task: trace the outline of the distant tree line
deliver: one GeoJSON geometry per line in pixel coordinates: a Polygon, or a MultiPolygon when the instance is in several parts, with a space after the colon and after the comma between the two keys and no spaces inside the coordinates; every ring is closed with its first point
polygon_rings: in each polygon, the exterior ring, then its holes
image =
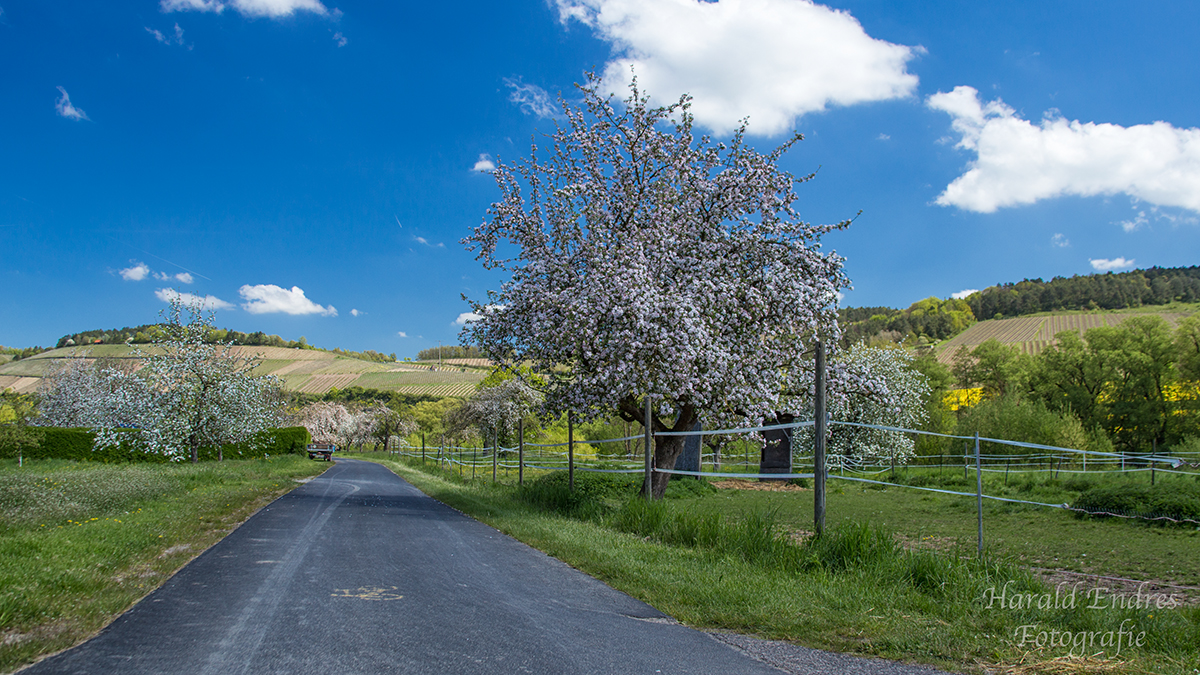
{"type": "Polygon", "coordinates": [[[12,361],[15,361],[30,357],[49,350],[49,348],[45,348],[38,346],[23,348],[11,348],[0,345],[0,354],[12,355],[12,361]]]}
{"type": "Polygon", "coordinates": [[[446,345],[419,351],[417,360],[421,361],[445,359],[480,358],[485,358],[478,347],[472,346],[446,345]]]}
{"type": "Polygon", "coordinates": [[[1200,302],[1200,266],[1173,268],[1152,268],[1127,272],[1090,275],[1076,275],[1069,278],[1056,277],[1048,282],[1038,279],[995,285],[970,295],[966,299],[975,317],[981,320],[1025,315],[1060,310],[1120,309],[1150,305],[1162,305],[1174,302],[1200,302]]]}
{"type": "Polygon", "coordinates": [[[843,334],[843,343],[846,347],[861,342],[872,344],[902,342],[926,343],[947,339],[961,332],[976,322],[976,317],[966,301],[957,299],[942,300],[931,297],[917,302],[903,310],[885,307],[839,308],[839,319],[843,334]]]}
{"type": "MultiPolygon", "coordinates": [[[[166,335],[164,324],[149,324],[133,327],[105,330],[100,329],[65,335],[56,343],[58,348],[80,345],[105,344],[150,344],[164,339],[166,335]]],[[[210,344],[230,342],[236,345],[276,347],[298,349],[321,349],[309,344],[304,336],[294,341],[286,340],[279,336],[258,331],[247,333],[227,329],[209,328],[203,340],[210,344]]],[[[396,361],[395,353],[384,354],[371,350],[359,352],[335,348],[327,351],[340,355],[375,362],[388,363],[396,361]]],[[[21,358],[47,350],[35,347],[24,350],[0,351],[0,353],[32,352],[15,358],[21,358]]]]}

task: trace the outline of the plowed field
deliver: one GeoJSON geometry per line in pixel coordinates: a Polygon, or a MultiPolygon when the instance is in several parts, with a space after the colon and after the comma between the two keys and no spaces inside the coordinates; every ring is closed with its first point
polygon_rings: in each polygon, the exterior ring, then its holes
{"type": "Polygon", "coordinates": [[[313,375],[298,391],[305,393],[313,393],[317,394],[324,393],[335,387],[341,389],[351,386],[360,376],[356,373],[349,373],[347,374],[333,374],[313,375]]]}

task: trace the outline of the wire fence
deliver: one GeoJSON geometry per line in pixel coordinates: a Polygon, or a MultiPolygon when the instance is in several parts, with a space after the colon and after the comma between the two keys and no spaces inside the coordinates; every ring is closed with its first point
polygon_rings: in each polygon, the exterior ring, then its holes
{"type": "MultiPolygon", "coordinates": [[[[829,420],[829,425],[861,428],[918,435],[930,435],[964,442],[964,453],[920,456],[913,462],[896,463],[894,456],[886,461],[830,453],[826,462],[826,479],[977,498],[981,520],[983,500],[1057,509],[1084,514],[1200,525],[1200,520],[1162,515],[1079,508],[1068,503],[1054,503],[984,493],[984,476],[1002,477],[1006,487],[1011,477],[1078,475],[1144,475],[1152,485],[1160,475],[1200,476],[1200,453],[1140,454],[1091,451],[1000,439],[944,434],[903,428],[829,420]],[[916,484],[915,475],[935,480],[961,471],[965,485],[974,477],[977,489],[973,492],[916,484]],[[984,445],[1013,452],[981,452],[984,445]]],[[[514,447],[456,446],[394,447],[396,454],[436,463],[465,477],[523,477],[525,472],[571,471],[614,474],[642,474],[647,470],[643,447],[617,453],[594,452],[595,448],[601,448],[643,439],[642,435],[550,443],[525,443],[521,438],[514,447]],[[586,444],[593,452],[577,454],[572,448],[586,444]]],[[[791,431],[815,425],[812,420],[786,424],[722,429],[656,433],[653,437],[721,437],[741,441],[727,444],[728,451],[699,452],[699,461],[690,467],[662,468],[649,463],[650,472],[698,478],[778,481],[814,479],[812,448],[791,448],[789,470],[777,473],[761,471],[765,431],[791,431]]]]}

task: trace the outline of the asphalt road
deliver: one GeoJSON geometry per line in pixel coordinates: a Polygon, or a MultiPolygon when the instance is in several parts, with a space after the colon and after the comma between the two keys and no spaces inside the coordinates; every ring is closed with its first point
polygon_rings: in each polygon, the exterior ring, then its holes
{"type": "Polygon", "coordinates": [[[929,673],[933,671],[732,636],[713,636],[678,625],[660,612],[424,495],[379,464],[341,459],[323,475],[273,502],[89,641],[22,670],[23,675],[58,673],[252,674],[531,673],[544,674],[683,673],[744,674],[791,672],[929,673]]]}

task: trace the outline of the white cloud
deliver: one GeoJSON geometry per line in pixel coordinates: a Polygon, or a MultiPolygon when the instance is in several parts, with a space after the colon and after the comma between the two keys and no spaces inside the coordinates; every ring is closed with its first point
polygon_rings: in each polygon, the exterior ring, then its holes
{"type": "Polygon", "coordinates": [[[348,43],[348,41],[341,32],[335,32],[333,35],[333,39],[339,48],[346,46],[348,43]]]}
{"type": "Polygon", "coordinates": [[[397,335],[402,338],[406,338],[408,337],[405,331],[398,331],[397,335]]]}
{"type": "Polygon", "coordinates": [[[367,314],[366,313],[356,309],[351,309],[350,313],[353,317],[357,317],[363,315],[367,314]]]}
{"type": "Polygon", "coordinates": [[[791,130],[796,117],[838,106],[906,97],[914,93],[919,79],[906,71],[907,62],[923,50],[871,38],[851,14],[805,0],[722,0],[713,3],[696,0],[555,0],[563,24],[576,20],[592,28],[597,36],[612,44],[615,57],[605,65],[604,76],[612,90],[623,95],[633,67],[641,88],[660,101],[668,102],[687,92],[695,98],[692,110],[698,122],[718,133],[728,133],[747,115],[752,133],[771,135],[791,130]]]}
{"type": "Polygon", "coordinates": [[[290,290],[271,284],[260,284],[258,285],[243,285],[239,290],[239,295],[248,302],[243,304],[243,308],[252,314],[281,313],[296,315],[318,314],[328,316],[337,316],[337,311],[332,305],[324,307],[309,300],[302,289],[294,285],[290,290]]]}
{"type": "Polygon", "coordinates": [[[131,281],[140,281],[146,278],[151,272],[150,268],[144,263],[140,262],[136,262],[136,264],[128,268],[119,270],[119,274],[124,280],[131,281]]]}
{"type": "Polygon", "coordinates": [[[484,317],[474,312],[463,312],[457,317],[453,323],[458,326],[462,326],[468,323],[480,320],[484,317]]]}
{"type": "Polygon", "coordinates": [[[977,293],[979,289],[965,289],[958,292],[950,294],[953,299],[964,299],[972,294],[977,293]]]}
{"type": "Polygon", "coordinates": [[[155,295],[162,301],[167,303],[177,300],[186,306],[198,306],[208,310],[215,310],[234,309],[234,305],[211,295],[201,296],[189,293],[182,293],[170,288],[157,289],[155,295]]]}
{"type": "Polygon", "coordinates": [[[182,272],[175,275],[175,279],[185,284],[192,284],[194,280],[192,275],[186,272],[182,272]]]}
{"type": "Polygon", "coordinates": [[[1068,239],[1064,235],[1060,233],[1055,233],[1051,239],[1051,242],[1054,247],[1062,248],[1069,247],[1070,243],[1068,239]]]}
{"type": "Polygon", "coordinates": [[[512,90],[508,100],[518,105],[524,114],[531,114],[537,117],[552,119],[557,117],[560,112],[553,99],[548,92],[536,85],[523,83],[519,77],[515,79],[504,78],[504,84],[512,90]]]}
{"type": "Polygon", "coordinates": [[[289,16],[298,11],[306,11],[321,15],[329,14],[327,8],[318,0],[230,0],[226,3],[219,0],[161,0],[160,7],[164,12],[193,11],[221,13],[228,6],[245,16],[279,18],[289,16]]]}
{"type": "Polygon", "coordinates": [[[1127,127],[1104,123],[1069,121],[1052,111],[1037,125],[1019,117],[1014,110],[999,100],[981,103],[976,89],[960,85],[950,92],[933,94],[927,101],[930,107],[952,115],[952,128],[962,137],[956,146],[977,154],[966,173],[954,180],[936,200],[939,205],[952,205],[970,211],[990,213],[1002,207],[1021,205],[1064,195],[1086,196],[1123,194],[1158,205],[1179,207],[1200,212],[1200,128],[1178,129],[1165,122],[1127,127]]]}
{"type": "Polygon", "coordinates": [[[59,115],[65,118],[77,121],[91,120],[84,111],[75,107],[71,102],[67,92],[63,87],[59,86],[57,88],[61,95],[56,102],[55,108],[59,115]]]}
{"type": "Polygon", "coordinates": [[[1109,271],[1129,268],[1133,266],[1135,262],[1133,259],[1127,260],[1122,257],[1110,260],[1104,259],[1088,259],[1093,269],[1100,271],[1109,271]]]}
{"type": "Polygon", "coordinates": [[[479,172],[490,172],[494,171],[496,167],[490,155],[486,154],[480,154],[478,159],[472,168],[472,171],[479,172]]]}
{"type": "Polygon", "coordinates": [[[891,136],[885,133],[880,133],[876,138],[876,140],[883,141],[885,141],[890,140],[891,136]]]}

